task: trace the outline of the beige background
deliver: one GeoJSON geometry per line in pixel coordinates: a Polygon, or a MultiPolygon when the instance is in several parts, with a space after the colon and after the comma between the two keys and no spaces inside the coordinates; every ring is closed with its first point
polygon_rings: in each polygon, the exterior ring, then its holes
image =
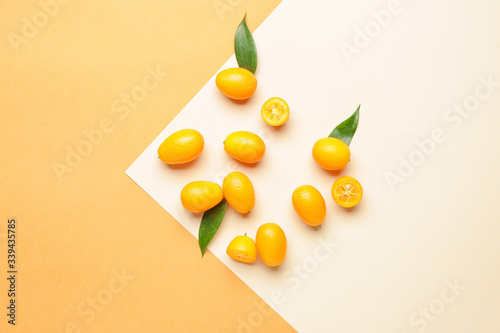
{"type": "MultiPolygon", "coordinates": [[[[138,184],[193,234],[197,236],[199,219],[181,209],[178,193],[187,182],[200,178],[222,182],[213,175],[240,169],[251,178],[257,193],[255,210],[244,218],[230,209],[210,246],[212,252],[300,332],[383,333],[441,333],[500,332],[498,313],[500,306],[500,250],[498,239],[500,232],[500,179],[497,175],[500,162],[499,145],[500,59],[499,2],[494,0],[470,1],[434,1],[403,2],[387,27],[375,34],[373,12],[380,16],[390,3],[385,0],[316,1],[286,0],[254,33],[259,48],[258,91],[245,105],[236,105],[217,92],[212,79],[150,145],[127,172],[138,184]],[[274,221],[282,226],[288,241],[287,260],[277,269],[271,270],[260,262],[250,266],[236,263],[225,255],[226,246],[236,234],[253,233],[264,221],[274,221]],[[362,104],[359,128],[351,145],[351,161],[347,167],[334,175],[319,168],[310,156],[310,149],[321,133],[325,135],[355,109],[358,103],[362,104]],[[157,161],[157,148],[171,132],[192,126],[204,134],[207,144],[203,155],[186,170],[170,170],[157,161]],[[261,134],[266,143],[266,155],[255,169],[228,165],[233,161],[217,144],[233,129],[244,129],[261,134]],[[301,184],[312,184],[324,195],[327,206],[327,217],[320,230],[307,227],[292,210],[289,195],[301,184]],[[357,177],[364,189],[363,202],[353,210],[343,210],[334,203],[329,193],[334,178],[345,175],[357,177]],[[269,131],[255,112],[268,96],[276,95],[287,99],[294,117],[278,132],[269,131]],[[371,30],[372,40],[348,61],[338,46],[345,42],[361,44],[353,35],[360,29],[371,30]],[[314,248],[330,237],[338,245],[329,257],[321,259],[314,248]],[[385,177],[391,174],[400,180],[392,186],[385,177]],[[270,299],[277,293],[283,295],[281,300],[270,299]]],[[[235,66],[232,57],[222,68],[235,66]]]]}
{"type": "MultiPolygon", "coordinates": [[[[53,16],[44,16],[37,1],[6,2],[2,4],[0,24],[0,99],[2,144],[1,217],[5,223],[10,216],[18,220],[18,314],[16,328],[9,326],[2,311],[0,330],[27,332],[234,332],[243,314],[252,314],[262,302],[250,289],[210,253],[201,261],[196,240],[123,172],[232,54],[234,30],[246,11],[250,28],[254,31],[280,1],[101,1],[72,2],[49,7],[53,16]],[[97,130],[103,121],[113,128],[80,162],[59,178],[53,168],[55,162],[66,163],[67,147],[74,150],[85,137],[83,131],[97,130]],[[157,65],[166,74],[161,83],[130,113],[113,113],[112,104],[123,94],[130,94],[157,65]],[[33,16],[40,26],[28,32],[26,20],[33,22],[33,16]],[[122,282],[114,277],[123,273],[129,278],[122,282]],[[90,303],[98,299],[93,311],[90,303]]],[[[264,311],[265,320],[254,332],[293,332],[292,328],[275,313],[264,311]]],[[[0,284],[0,300],[3,308],[6,303],[7,282],[2,278],[0,284]]],[[[0,226],[1,252],[6,253],[6,226],[3,222],[0,226]]],[[[5,259],[0,264],[4,277],[5,259]]]]}

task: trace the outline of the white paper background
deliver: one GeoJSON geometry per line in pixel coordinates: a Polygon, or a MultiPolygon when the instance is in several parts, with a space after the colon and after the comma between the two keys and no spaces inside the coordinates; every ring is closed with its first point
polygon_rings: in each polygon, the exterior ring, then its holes
{"type": "MultiPolygon", "coordinates": [[[[215,75],[132,165],[126,173],[196,237],[201,216],[184,211],[178,195],[185,184],[194,180],[210,180],[220,183],[228,172],[238,170],[247,174],[254,184],[257,196],[256,207],[248,216],[242,216],[230,208],[209,249],[299,332],[500,332],[500,322],[496,319],[500,305],[500,252],[498,242],[500,233],[499,124],[500,86],[459,122],[446,122],[443,117],[454,105],[470,101],[480,83],[479,76],[500,82],[500,1],[402,1],[389,23],[348,61],[339,47],[344,42],[352,45],[357,29],[368,29],[374,20],[371,11],[379,12],[393,1],[309,1],[285,0],[254,33],[259,56],[257,92],[247,103],[236,103],[223,96],[214,85],[215,75]],[[238,264],[226,256],[225,250],[231,239],[246,232],[253,237],[260,224],[273,221],[281,225],[288,238],[287,260],[278,268],[269,268],[259,260],[253,265],[238,264]],[[327,172],[316,165],[311,156],[312,145],[353,112],[358,104],[362,105],[358,130],[351,145],[352,161],[341,173],[327,172]],[[203,134],[206,144],[203,154],[186,168],[170,168],[157,159],[157,147],[171,133],[184,128],[195,128],[203,134]],[[291,205],[291,192],[301,184],[311,184],[319,189],[327,202],[327,219],[319,231],[300,222],[291,205]],[[247,130],[259,134],[267,144],[266,155],[256,167],[250,167],[236,162],[224,152],[222,142],[229,132],[247,130]],[[430,139],[435,129],[442,129],[447,135],[410,175],[392,189],[383,175],[388,171],[397,173],[401,158],[418,157],[416,140],[430,139]],[[333,182],[340,175],[353,175],[363,184],[365,194],[362,203],[351,212],[334,205],[329,191],[333,182]],[[282,129],[276,130],[267,126],[260,117],[260,108],[264,100],[278,95],[289,102],[292,117],[282,129]],[[468,288],[442,309],[438,307],[441,291],[455,278],[468,288]],[[414,313],[434,305],[434,320],[424,319],[414,313]],[[337,244],[331,254],[320,247],[329,241],[337,244]]],[[[221,69],[237,66],[233,56],[221,69]]],[[[258,326],[259,322],[249,320],[248,327],[258,326]]],[[[233,329],[243,332],[243,326],[233,329]]]]}

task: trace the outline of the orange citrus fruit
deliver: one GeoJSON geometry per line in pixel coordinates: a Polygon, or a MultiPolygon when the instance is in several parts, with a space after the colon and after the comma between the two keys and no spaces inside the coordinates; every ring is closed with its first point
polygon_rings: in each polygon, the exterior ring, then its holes
{"type": "Polygon", "coordinates": [[[186,185],[182,190],[180,196],[182,204],[186,209],[192,212],[202,212],[206,211],[215,206],[222,201],[223,197],[223,193],[222,189],[218,184],[208,181],[195,181],[186,185]]]}
{"type": "Polygon", "coordinates": [[[302,220],[309,225],[313,226],[317,226],[321,224],[324,220],[326,216],[326,205],[323,197],[319,191],[312,186],[308,185],[304,185],[295,189],[292,195],[292,203],[295,210],[302,220]]]}
{"type": "Polygon", "coordinates": [[[272,126],[280,126],[286,123],[289,118],[290,112],[289,107],[286,101],[278,97],[274,97],[267,100],[263,105],[261,111],[261,115],[266,123],[272,126]]]}
{"type": "Polygon", "coordinates": [[[227,248],[226,252],[229,257],[239,262],[246,263],[250,264],[256,261],[257,255],[257,251],[255,243],[252,238],[245,235],[243,236],[236,236],[230,243],[227,248]]]}
{"type": "Polygon", "coordinates": [[[216,78],[216,86],[223,94],[232,99],[238,100],[242,100],[250,98],[254,93],[256,89],[257,85],[257,80],[253,73],[246,69],[242,68],[231,68],[220,71],[217,75],[216,78]]]}
{"type": "Polygon", "coordinates": [[[200,132],[193,129],[183,129],[172,134],[164,140],[158,149],[158,156],[165,164],[180,164],[189,162],[197,158],[201,153],[204,147],[204,139],[200,132]]]}
{"type": "Polygon", "coordinates": [[[332,196],[335,202],[341,206],[347,208],[353,207],[357,205],[361,200],[363,195],[363,190],[361,185],[355,178],[348,176],[343,176],[335,181],[332,187],[332,196]]]}
{"type": "Polygon", "coordinates": [[[271,266],[278,266],[285,260],[287,248],[287,240],[285,234],[279,225],[272,223],[268,223],[260,226],[256,235],[256,244],[258,253],[266,265],[271,266]]]}
{"type": "Polygon", "coordinates": [[[244,174],[240,172],[231,172],[224,178],[222,187],[224,196],[229,204],[231,206],[240,213],[248,213],[254,208],[255,204],[255,193],[253,185],[248,177],[244,174]]]}
{"type": "Polygon", "coordinates": [[[261,160],[265,152],[266,147],[264,141],[257,135],[253,133],[245,131],[237,131],[232,133],[227,136],[224,142],[224,149],[230,156],[239,161],[247,163],[255,163],[261,160]]]}
{"type": "Polygon", "coordinates": [[[346,167],[350,159],[350,150],[348,146],[342,141],[336,138],[329,137],[320,139],[314,144],[312,152],[313,157],[317,164],[323,168],[329,170],[340,170],[346,167]]]}

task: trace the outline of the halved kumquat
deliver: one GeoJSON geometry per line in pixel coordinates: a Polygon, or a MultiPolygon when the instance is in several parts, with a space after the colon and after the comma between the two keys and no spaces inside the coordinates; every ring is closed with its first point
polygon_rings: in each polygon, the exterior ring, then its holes
{"type": "Polygon", "coordinates": [[[350,208],[355,206],[361,201],[363,194],[363,189],[360,183],[355,178],[348,176],[343,176],[335,181],[332,187],[332,196],[335,202],[339,205],[346,208],[350,208]]]}
{"type": "Polygon", "coordinates": [[[278,97],[274,97],[267,100],[263,105],[261,109],[261,115],[264,121],[268,124],[272,126],[281,126],[285,124],[289,118],[290,114],[289,106],[285,100],[278,97]]]}

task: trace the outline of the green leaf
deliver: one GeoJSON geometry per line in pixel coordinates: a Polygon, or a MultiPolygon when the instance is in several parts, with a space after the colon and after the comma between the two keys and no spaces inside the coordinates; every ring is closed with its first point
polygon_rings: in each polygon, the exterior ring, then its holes
{"type": "Polygon", "coordinates": [[[202,258],[204,255],[207,247],[217,231],[222,221],[225,214],[226,208],[226,201],[224,198],[220,203],[205,212],[202,218],[199,230],[199,244],[202,254],[202,258]]]}
{"type": "Polygon", "coordinates": [[[330,134],[329,137],[337,138],[341,140],[348,145],[350,144],[358,126],[359,116],[360,104],[355,112],[347,119],[336,127],[330,134]]]}
{"type": "Polygon", "coordinates": [[[238,27],[236,31],[235,38],[235,53],[239,68],[244,68],[254,73],[255,73],[257,66],[257,53],[255,44],[251,33],[246,23],[246,13],[243,19],[238,27]]]}

